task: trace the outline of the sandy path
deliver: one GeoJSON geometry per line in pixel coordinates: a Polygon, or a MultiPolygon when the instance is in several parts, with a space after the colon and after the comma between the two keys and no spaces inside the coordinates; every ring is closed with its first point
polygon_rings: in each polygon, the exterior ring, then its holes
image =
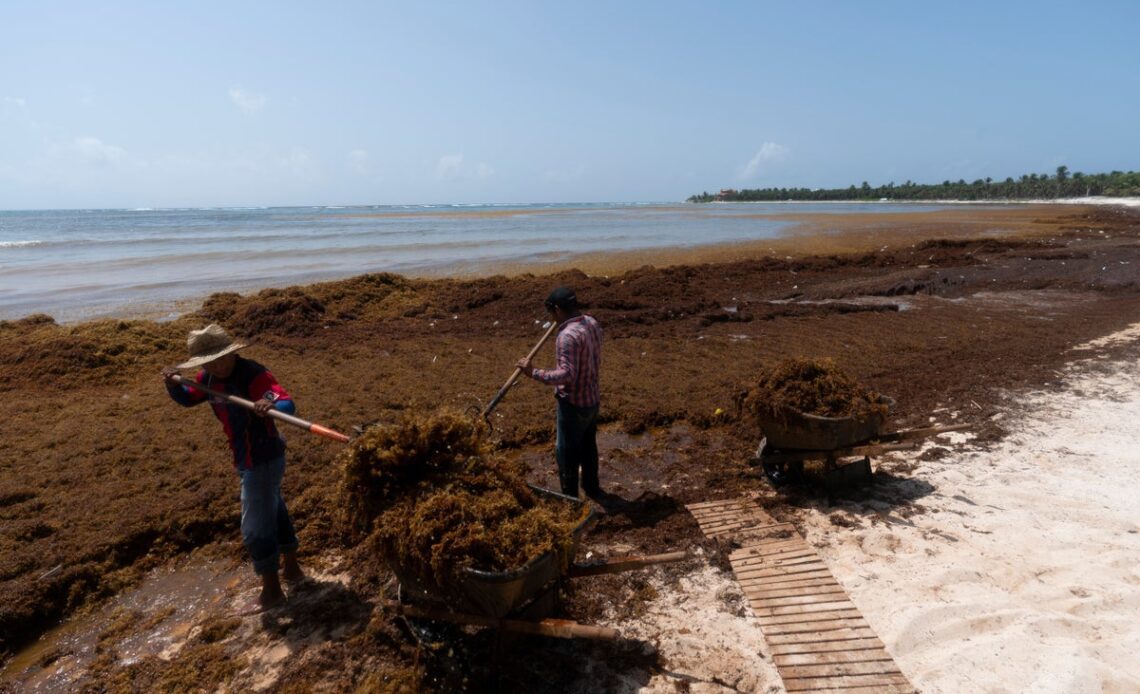
{"type": "Polygon", "coordinates": [[[850,532],[838,531],[826,515],[808,512],[806,532],[910,679],[923,691],[1140,692],[1140,567],[1139,458],[1136,447],[1140,409],[1140,378],[1133,362],[1111,362],[1097,358],[1098,347],[1114,342],[1140,343],[1140,325],[1075,351],[1061,391],[1026,393],[1006,422],[1012,434],[990,451],[959,444],[941,460],[920,463],[912,475],[933,485],[935,491],[918,501],[927,511],[904,520],[890,515],[890,506],[873,502],[846,504],[831,515],[877,516],[880,521],[850,532]]]}

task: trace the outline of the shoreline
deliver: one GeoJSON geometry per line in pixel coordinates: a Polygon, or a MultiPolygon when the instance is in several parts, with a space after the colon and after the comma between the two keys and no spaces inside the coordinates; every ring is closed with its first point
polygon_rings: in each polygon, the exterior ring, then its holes
{"type": "Polygon", "coordinates": [[[817,204],[821,205],[834,204],[860,205],[865,204],[930,205],[1037,205],[1066,204],[1135,207],[1140,207],[1140,197],[1114,197],[1088,196],[1086,197],[1046,199],[1033,199],[1019,200],[1003,199],[981,200],[957,200],[929,199],[903,200],[882,199],[878,200],[820,200],[814,201],[796,200],[746,201],[711,200],[706,203],[684,203],[688,204],[761,204],[774,205],[817,204]]]}
{"type": "Polygon", "coordinates": [[[961,205],[1078,204],[1131,207],[1140,206],[1140,197],[1121,197],[1089,196],[1071,198],[1011,200],[1007,199],[981,200],[942,200],[938,199],[908,200],[818,200],[724,201],[712,200],[707,203],[691,203],[686,200],[670,201],[593,201],[510,203],[442,203],[374,204],[266,206],[222,206],[129,207],[95,208],[2,208],[0,213],[79,212],[162,212],[280,210],[299,210],[416,209],[439,209],[442,213],[448,211],[458,212],[465,208],[485,207],[502,208],[531,208],[531,212],[538,212],[545,208],[555,209],[574,206],[607,205],[636,207],[641,206],[683,206],[707,204],[767,204],[776,205],[819,204],[836,204],[961,205]]]}
{"type": "MultiPolygon", "coordinates": [[[[830,214],[741,214],[733,217],[763,219],[791,223],[781,236],[775,238],[613,251],[566,252],[556,259],[485,260],[397,271],[378,268],[370,273],[343,274],[335,272],[311,274],[301,279],[276,278],[230,283],[203,293],[165,300],[124,303],[105,310],[55,312],[68,317],[55,319],[60,325],[75,325],[98,320],[145,320],[168,322],[197,311],[212,294],[234,292],[250,298],[263,290],[310,286],[348,280],[368,274],[390,273],[414,281],[476,281],[502,276],[510,278],[526,275],[549,275],[578,270],[589,276],[612,277],[647,266],[660,268],[780,258],[866,253],[906,247],[931,238],[958,240],[971,238],[1044,237],[1059,233],[1065,224],[1061,216],[1041,220],[1042,214],[1079,214],[1082,205],[1059,208],[1050,203],[1022,203],[981,213],[973,206],[915,212],[865,213],[850,216],[830,214]]],[[[32,310],[12,320],[51,311],[32,310]]]]}

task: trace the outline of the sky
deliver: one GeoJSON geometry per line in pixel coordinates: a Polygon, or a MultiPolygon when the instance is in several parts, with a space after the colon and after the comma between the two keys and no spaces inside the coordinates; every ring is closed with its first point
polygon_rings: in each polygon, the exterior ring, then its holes
{"type": "Polygon", "coordinates": [[[955,2],[571,2],[69,2],[6,0],[0,4],[0,209],[477,203],[673,201],[720,188],[821,187],[986,178],[1053,172],[1060,164],[1087,173],[1140,169],[1140,1],[955,2]]]}

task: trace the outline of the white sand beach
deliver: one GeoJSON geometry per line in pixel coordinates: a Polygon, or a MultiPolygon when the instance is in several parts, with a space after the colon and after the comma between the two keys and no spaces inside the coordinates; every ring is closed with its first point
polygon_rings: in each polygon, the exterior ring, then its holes
{"type": "MultiPolygon", "coordinates": [[[[903,516],[900,507],[881,501],[842,501],[830,508],[801,509],[799,524],[912,683],[922,692],[1140,692],[1140,570],[1139,455],[1140,381],[1134,362],[1106,360],[1100,350],[1125,342],[1140,344],[1140,324],[1075,349],[1060,391],[1011,394],[1008,411],[999,414],[1011,435],[989,449],[972,444],[970,434],[947,433],[918,451],[880,461],[882,469],[916,467],[886,484],[929,484],[934,488],[903,516]],[[939,459],[920,461],[921,452],[937,446],[951,451],[939,459]]],[[[645,682],[629,682],[626,691],[666,692],[683,682],[688,691],[784,691],[760,631],[733,577],[707,567],[676,582],[654,581],[659,594],[639,621],[614,622],[627,636],[648,639],[669,666],[645,682]]]]}
{"type": "Polygon", "coordinates": [[[918,501],[926,512],[898,518],[887,505],[849,503],[836,507],[832,514],[858,516],[879,512],[873,524],[849,532],[836,527],[825,514],[805,513],[807,534],[912,682],[923,692],[1140,692],[1140,527],[1137,435],[1140,431],[1140,379],[1133,361],[1113,362],[1100,358],[1099,349],[1112,342],[1140,342],[1140,325],[1075,350],[1061,390],[1012,396],[1006,425],[1013,433],[990,450],[975,448],[960,434],[946,457],[919,463],[910,475],[934,486],[934,491],[918,501]]]}

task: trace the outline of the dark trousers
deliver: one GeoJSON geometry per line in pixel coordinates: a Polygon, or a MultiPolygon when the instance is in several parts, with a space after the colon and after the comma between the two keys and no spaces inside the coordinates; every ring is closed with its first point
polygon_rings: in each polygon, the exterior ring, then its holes
{"type": "Polygon", "coordinates": [[[577,498],[579,483],[579,469],[581,473],[581,485],[586,494],[594,494],[600,491],[598,476],[598,454],[596,441],[598,406],[582,408],[573,405],[559,397],[557,411],[557,427],[556,456],[562,493],[577,498]]]}
{"type": "Polygon", "coordinates": [[[285,460],[283,456],[278,459],[260,464],[249,469],[237,471],[241,478],[241,531],[244,543],[250,555],[256,574],[261,575],[278,572],[280,554],[294,552],[298,545],[295,530],[281,494],[281,485],[285,468],[285,460]]]}

